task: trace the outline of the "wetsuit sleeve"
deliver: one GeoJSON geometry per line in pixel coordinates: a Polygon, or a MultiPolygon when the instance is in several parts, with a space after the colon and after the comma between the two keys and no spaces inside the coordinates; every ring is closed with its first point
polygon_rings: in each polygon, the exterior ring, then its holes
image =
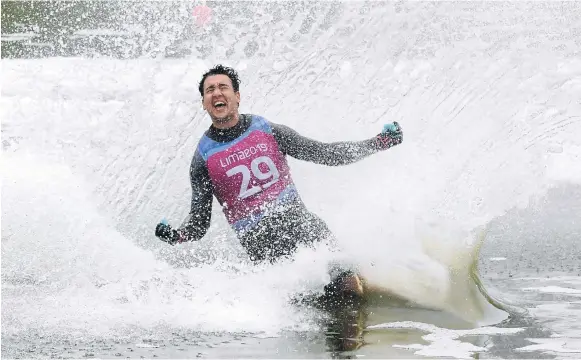
{"type": "Polygon", "coordinates": [[[197,150],[194,155],[190,169],[190,176],[192,192],[191,207],[190,213],[178,231],[184,237],[186,241],[196,241],[201,239],[206,233],[210,225],[211,220],[213,187],[211,182],[206,164],[200,153],[197,150]]]}
{"type": "Polygon", "coordinates": [[[342,142],[324,143],[302,136],[288,126],[278,124],[270,123],[273,130],[273,134],[282,152],[297,159],[312,162],[319,164],[331,166],[347,165],[358,161],[379,151],[374,138],[356,142],[342,142]]]}

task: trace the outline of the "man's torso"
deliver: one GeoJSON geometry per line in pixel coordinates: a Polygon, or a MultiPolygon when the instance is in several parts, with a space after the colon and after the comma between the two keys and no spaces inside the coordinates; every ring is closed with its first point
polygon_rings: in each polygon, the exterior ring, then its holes
{"type": "Polygon", "coordinates": [[[205,133],[198,146],[198,150],[207,167],[209,177],[212,183],[215,197],[222,206],[227,219],[234,229],[239,232],[248,230],[256,224],[266,214],[273,211],[282,210],[286,204],[299,200],[297,192],[292,180],[289,167],[285,155],[280,151],[278,143],[272,133],[272,128],[266,120],[256,115],[242,115],[237,128],[223,131],[212,128],[205,133]]]}

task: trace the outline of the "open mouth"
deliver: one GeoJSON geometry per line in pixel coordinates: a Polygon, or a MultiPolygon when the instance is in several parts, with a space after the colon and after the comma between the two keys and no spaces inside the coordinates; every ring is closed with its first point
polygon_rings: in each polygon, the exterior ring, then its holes
{"type": "Polygon", "coordinates": [[[226,104],[223,102],[219,101],[214,103],[214,108],[218,109],[219,110],[226,108],[226,104]]]}

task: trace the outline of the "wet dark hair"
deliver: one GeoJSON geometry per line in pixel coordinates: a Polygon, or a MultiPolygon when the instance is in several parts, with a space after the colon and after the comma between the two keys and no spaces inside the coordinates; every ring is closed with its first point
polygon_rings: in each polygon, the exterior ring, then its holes
{"type": "Polygon", "coordinates": [[[232,82],[232,85],[235,92],[239,92],[239,87],[240,81],[237,72],[232,68],[228,67],[218,64],[208,71],[204,73],[201,80],[199,84],[199,91],[201,96],[203,97],[203,87],[205,79],[209,76],[214,75],[218,75],[220,74],[228,76],[232,82]]]}

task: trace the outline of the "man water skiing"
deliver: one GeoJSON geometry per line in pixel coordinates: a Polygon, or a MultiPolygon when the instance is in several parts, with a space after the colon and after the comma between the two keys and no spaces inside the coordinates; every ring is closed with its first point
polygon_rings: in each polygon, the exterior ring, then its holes
{"type": "MultiPolygon", "coordinates": [[[[240,93],[238,75],[234,69],[218,65],[204,74],[199,85],[203,107],[211,117],[213,123],[201,139],[193,157],[190,169],[192,191],[191,210],[181,227],[176,230],[164,222],[157,225],[155,235],[171,245],[188,241],[199,241],[206,233],[211,221],[212,195],[218,200],[228,221],[251,259],[256,262],[265,261],[273,262],[281,257],[292,255],[299,244],[308,245],[330,238],[332,234],[325,223],[305,207],[292,180],[286,156],[329,166],[347,165],[403,142],[402,131],[397,123],[386,125],[383,132],[367,141],[323,143],[302,136],[289,127],[271,122],[260,116],[248,114],[239,114],[240,93]]],[[[363,290],[359,277],[351,271],[338,270],[333,276],[333,282],[324,290],[362,294],[363,290]]]]}

